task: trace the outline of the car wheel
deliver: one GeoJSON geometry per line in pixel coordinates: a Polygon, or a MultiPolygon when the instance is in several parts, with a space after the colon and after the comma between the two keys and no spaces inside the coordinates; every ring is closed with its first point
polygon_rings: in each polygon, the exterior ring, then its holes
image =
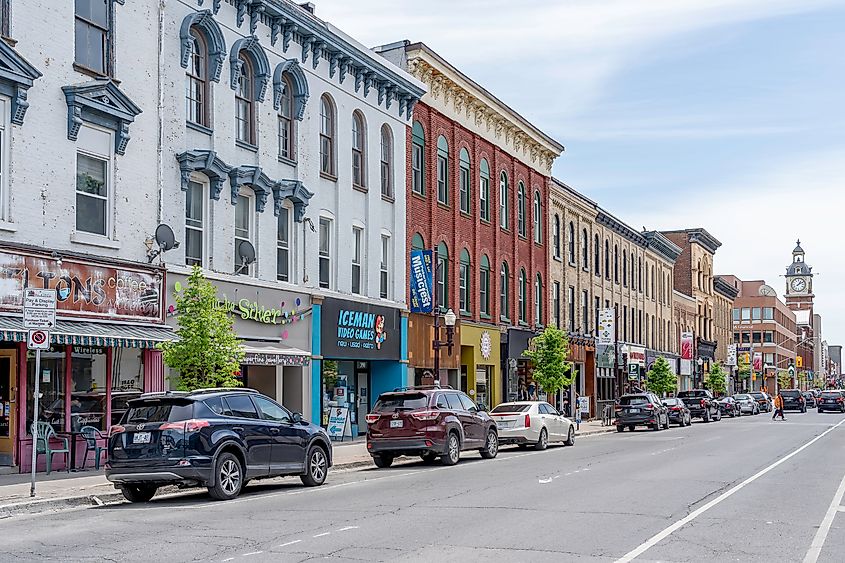
{"type": "Polygon", "coordinates": [[[718,411],[714,420],[718,422],[719,421],[720,421],[722,417],[721,412],[722,411],[718,411]]]}
{"type": "Polygon", "coordinates": [[[377,468],[389,468],[392,464],[394,460],[394,456],[384,455],[374,455],[373,460],[377,468]]]}
{"type": "Polygon", "coordinates": [[[243,486],[243,468],[240,461],[235,455],[230,452],[224,452],[219,455],[215,464],[214,485],[208,488],[209,494],[214,498],[218,500],[230,500],[238,496],[243,486]]]}
{"type": "Polygon", "coordinates": [[[304,485],[311,487],[322,485],[325,481],[328,471],[328,459],[325,451],[320,445],[314,445],[309,451],[306,466],[306,473],[300,477],[304,485]]]}
{"type": "Polygon", "coordinates": [[[654,424],[649,425],[649,429],[653,431],[659,431],[661,427],[661,426],[659,422],[654,424]]]}
{"type": "Polygon", "coordinates": [[[631,432],[635,431],[635,425],[629,425],[628,427],[631,432]]]}
{"type": "Polygon", "coordinates": [[[575,442],[575,431],[574,427],[570,426],[568,432],[567,439],[564,443],[565,446],[573,446],[575,442]]]}
{"type": "Polygon", "coordinates": [[[546,429],[542,428],[537,442],[535,446],[535,450],[541,451],[546,449],[548,445],[548,435],[546,429]]]}
{"type": "Polygon", "coordinates": [[[437,454],[427,453],[420,456],[423,462],[427,464],[433,464],[438,458],[437,454]]]}
{"type": "Polygon", "coordinates": [[[135,503],[148,502],[155,494],[158,487],[150,485],[123,485],[121,488],[121,492],[128,501],[135,503]]]}
{"type": "Polygon", "coordinates": [[[621,433],[622,432],[624,431],[625,427],[623,426],[617,425],[616,430],[621,433]]]}
{"type": "Polygon", "coordinates": [[[668,430],[670,427],[669,418],[667,414],[665,421],[664,428],[664,429],[668,430]]]}
{"type": "Polygon", "coordinates": [[[457,434],[454,432],[450,432],[447,442],[447,453],[442,458],[443,464],[449,466],[457,464],[460,458],[460,441],[457,434]]]}
{"type": "Polygon", "coordinates": [[[480,451],[482,457],[486,459],[492,459],[496,457],[498,452],[498,437],[496,431],[491,428],[488,432],[487,437],[485,448],[480,451]]]}

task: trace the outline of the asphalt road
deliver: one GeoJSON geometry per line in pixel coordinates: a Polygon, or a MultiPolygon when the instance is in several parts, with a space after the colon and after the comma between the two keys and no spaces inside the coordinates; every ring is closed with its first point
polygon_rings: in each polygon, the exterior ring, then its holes
{"type": "Polygon", "coordinates": [[[643,561],[840,562],[845,560],[845,512],[839,511],[845,487],[845,415],[788,413],[786,422],[772,422],[767,414],[659,432],[612,433],[579,439],[574,447],[553,447],[543,453],[505,448],[494,461],[469,453],[457,467],[406,465],[389,469],[335,472],[321,489],[305,489],[294,478],[249,486],[239,500],[213,503],[204,493],[157,499],[146,505],[122,504],[46,515],[18,517],[0,522],[3,543],[0,560],[31,561],[254,561],[293,562],[317,560],[348,561],[643,561]]]}

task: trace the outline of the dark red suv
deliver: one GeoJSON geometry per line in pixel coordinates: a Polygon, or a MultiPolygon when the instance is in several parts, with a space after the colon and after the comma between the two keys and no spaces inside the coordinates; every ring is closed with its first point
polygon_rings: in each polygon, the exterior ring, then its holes
{"type": "Polygon", "coordinates": [[[450,388],[432,387],[415,387],[381,394],[371,412],[366,418],[368,424],[367,447],[377,467],[389,467],[397,455],[420,456],[425,462],[434,462],[439,456],[445,465],[453,465],[459,462],[461,450],[480,450],[482,457],[489,459],[497,456],[499,443],[496,424],[482,407],[477,406],[466,394],[450,388]]]}

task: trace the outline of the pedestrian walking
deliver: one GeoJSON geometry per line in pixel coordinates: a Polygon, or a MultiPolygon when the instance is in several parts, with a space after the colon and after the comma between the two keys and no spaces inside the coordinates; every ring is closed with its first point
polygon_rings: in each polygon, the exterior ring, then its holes
{"type": "Polygon", "coordinates": [[[785,420],[784,412],[783,407],[784,403],[782,395],[779,390],[778,393],[774,400],[774,413],[772,419],[773,421],[776,420],[778,415],[781,417],[781,420],[785,420]]]}

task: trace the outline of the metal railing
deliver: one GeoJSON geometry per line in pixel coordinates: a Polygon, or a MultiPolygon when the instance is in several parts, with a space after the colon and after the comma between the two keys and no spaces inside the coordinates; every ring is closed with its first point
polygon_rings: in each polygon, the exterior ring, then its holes
{"type": "Polygon", "coordinates": [[[604,401],[597,401],[597,410],[601,417],[601,426],[611,426],[613,423],[613,412],[615,401],[611,400],[606,400],[604,401]]]}

